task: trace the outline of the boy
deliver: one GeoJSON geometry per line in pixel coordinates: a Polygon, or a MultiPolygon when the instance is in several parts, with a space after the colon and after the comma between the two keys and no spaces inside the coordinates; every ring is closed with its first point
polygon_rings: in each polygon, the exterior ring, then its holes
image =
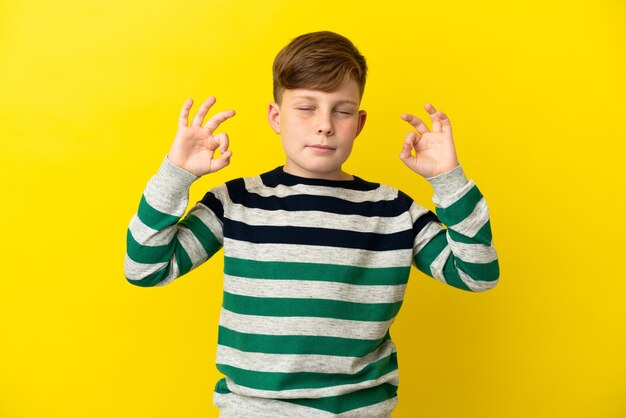
{"type": "Polygon", "coordinates": [[[224,247],[224,291],[218,338],[217,367],[226,377],[217,383],[213,399],[222,417],[388,417],[397,403],[398,372],[395,346],[388,331],[401,305],[411,264],[440,281],[464,290],[481,291],[495,287],[499,273],[497,257],[493,247],[487,205],[473,182],[467,180],[457,160],[449,118],[429,104],[425,106],[432,121],[432,132],[419,118],[404,113],[401,118],[416,129],[405,137],[399,159],[433,185],[438,217],[396,189],[353,176],[342,169],[366,120],[366,112],[359,109],[367,72],[365,59],[348,39],[331,32],[316,32],[297,37],[278,54],[274,63],[274,102],[269,105],[268,118],[271,128],[280,135],[286,158],[284,166],[254,177],[235,179],[212,189],[180,220],[187,206],[189,185],[196,179],[227,167],[231,156],[227,134],[213,132],[235,113],[232,109],[218,113],[202,124],[215,99],[211,97],[200,106],[189,126],[190,99],[185,102],[180,115],[179,128],[170,151],[157,174],[148,182],[136,216],[130,221],[125,271],[128,281],[139,286],[164,285],[201,264],[224,247]]]}

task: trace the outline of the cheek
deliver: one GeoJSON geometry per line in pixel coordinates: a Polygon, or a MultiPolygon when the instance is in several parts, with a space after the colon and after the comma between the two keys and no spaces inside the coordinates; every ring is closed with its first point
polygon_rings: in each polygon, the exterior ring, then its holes
{"type": "Polygon", "coordinates": [[[349,133],[351,134],[356,133],[358,126],[358,120],[356,119],[347,119],[345,120],[341,120],[338,125],[340,128],[342,132],[349,133]]]}

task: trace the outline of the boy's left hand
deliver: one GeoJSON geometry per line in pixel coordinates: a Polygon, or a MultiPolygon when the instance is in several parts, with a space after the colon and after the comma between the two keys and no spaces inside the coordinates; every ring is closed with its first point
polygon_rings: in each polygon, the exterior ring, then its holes
{"type": "Polygon", "coordinates": [[[402,114],[401,118],[414,127],[415,131],[409,132],[405,138],[401,153],[400,158],[411,170],[426,178],[433,177],[451,170],[459,165],[454,145],[450,120],[444,113],[435,109],[432,105],[427,103],[424,107],[429,114],[432,122],[432,133],[422,120],[411,114],[402,114]],[[415,156],[411,153],[415,149],[415,156]]]}

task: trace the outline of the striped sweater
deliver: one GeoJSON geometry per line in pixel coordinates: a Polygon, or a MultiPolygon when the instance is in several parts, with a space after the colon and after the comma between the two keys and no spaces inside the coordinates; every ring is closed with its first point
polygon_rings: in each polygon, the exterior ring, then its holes
{"type": "Polygon", "coordinates": [[[412,263],[427,275],[457,288],[480,292],[496,286],[499,270],[486,203],[474,182],[467,180],[461,167],[428,180],[435,190],[436,215],[397,189],[359,179],[340,181],[303,178],[285,173],[281,167],[258,176],[233,180],[212,189],[181,219],[188,205],[189,187],[198,178],[165,159],[157,174],[148,182],[138,209],[128,228],[125,272],[128,282],[140,286],[163,286],[206,261],[219,250],[224,248],[224,289],[218,336],[217,367],[225,377],[215,387],[214,402],[221,410],[221,417],[387,417],[397,404],[398,368],[395,346],[388,331],[401,306],[412,263]]]}

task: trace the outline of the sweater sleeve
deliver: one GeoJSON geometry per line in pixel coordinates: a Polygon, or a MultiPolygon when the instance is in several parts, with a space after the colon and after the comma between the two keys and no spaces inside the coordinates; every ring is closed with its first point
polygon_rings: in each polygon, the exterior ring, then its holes
{"type": "Polygon", "coordinates": [[[223,246],[222,222],[214,212],[201,203],[196,204],[181,221],[188,204],[190,185],[199,178],[187,171],[172,164],[166,157],[156,175],[150,179],[145,189],[136,214],[131,219],[127,233],[127,248],[124,269],[126,279],[133,285],[147,287],[167,284],[198,266],[207,260],[223,246]]]}
{"type": "Polygon", "coordinates": [[[493,243],[489,214],[485,199],[473,181],[467,180],[461,166],[457,166],[455,169],[428,179],[434,189],[433,203],[435,204],[437,216],[441,222],[432,222],[420,231],[415,240],[414,251],[414,261],[419,270],[442,282],[461,289],[476,292],[489,290],[496,286],[499,276],[499,263],[493,243]]]}

